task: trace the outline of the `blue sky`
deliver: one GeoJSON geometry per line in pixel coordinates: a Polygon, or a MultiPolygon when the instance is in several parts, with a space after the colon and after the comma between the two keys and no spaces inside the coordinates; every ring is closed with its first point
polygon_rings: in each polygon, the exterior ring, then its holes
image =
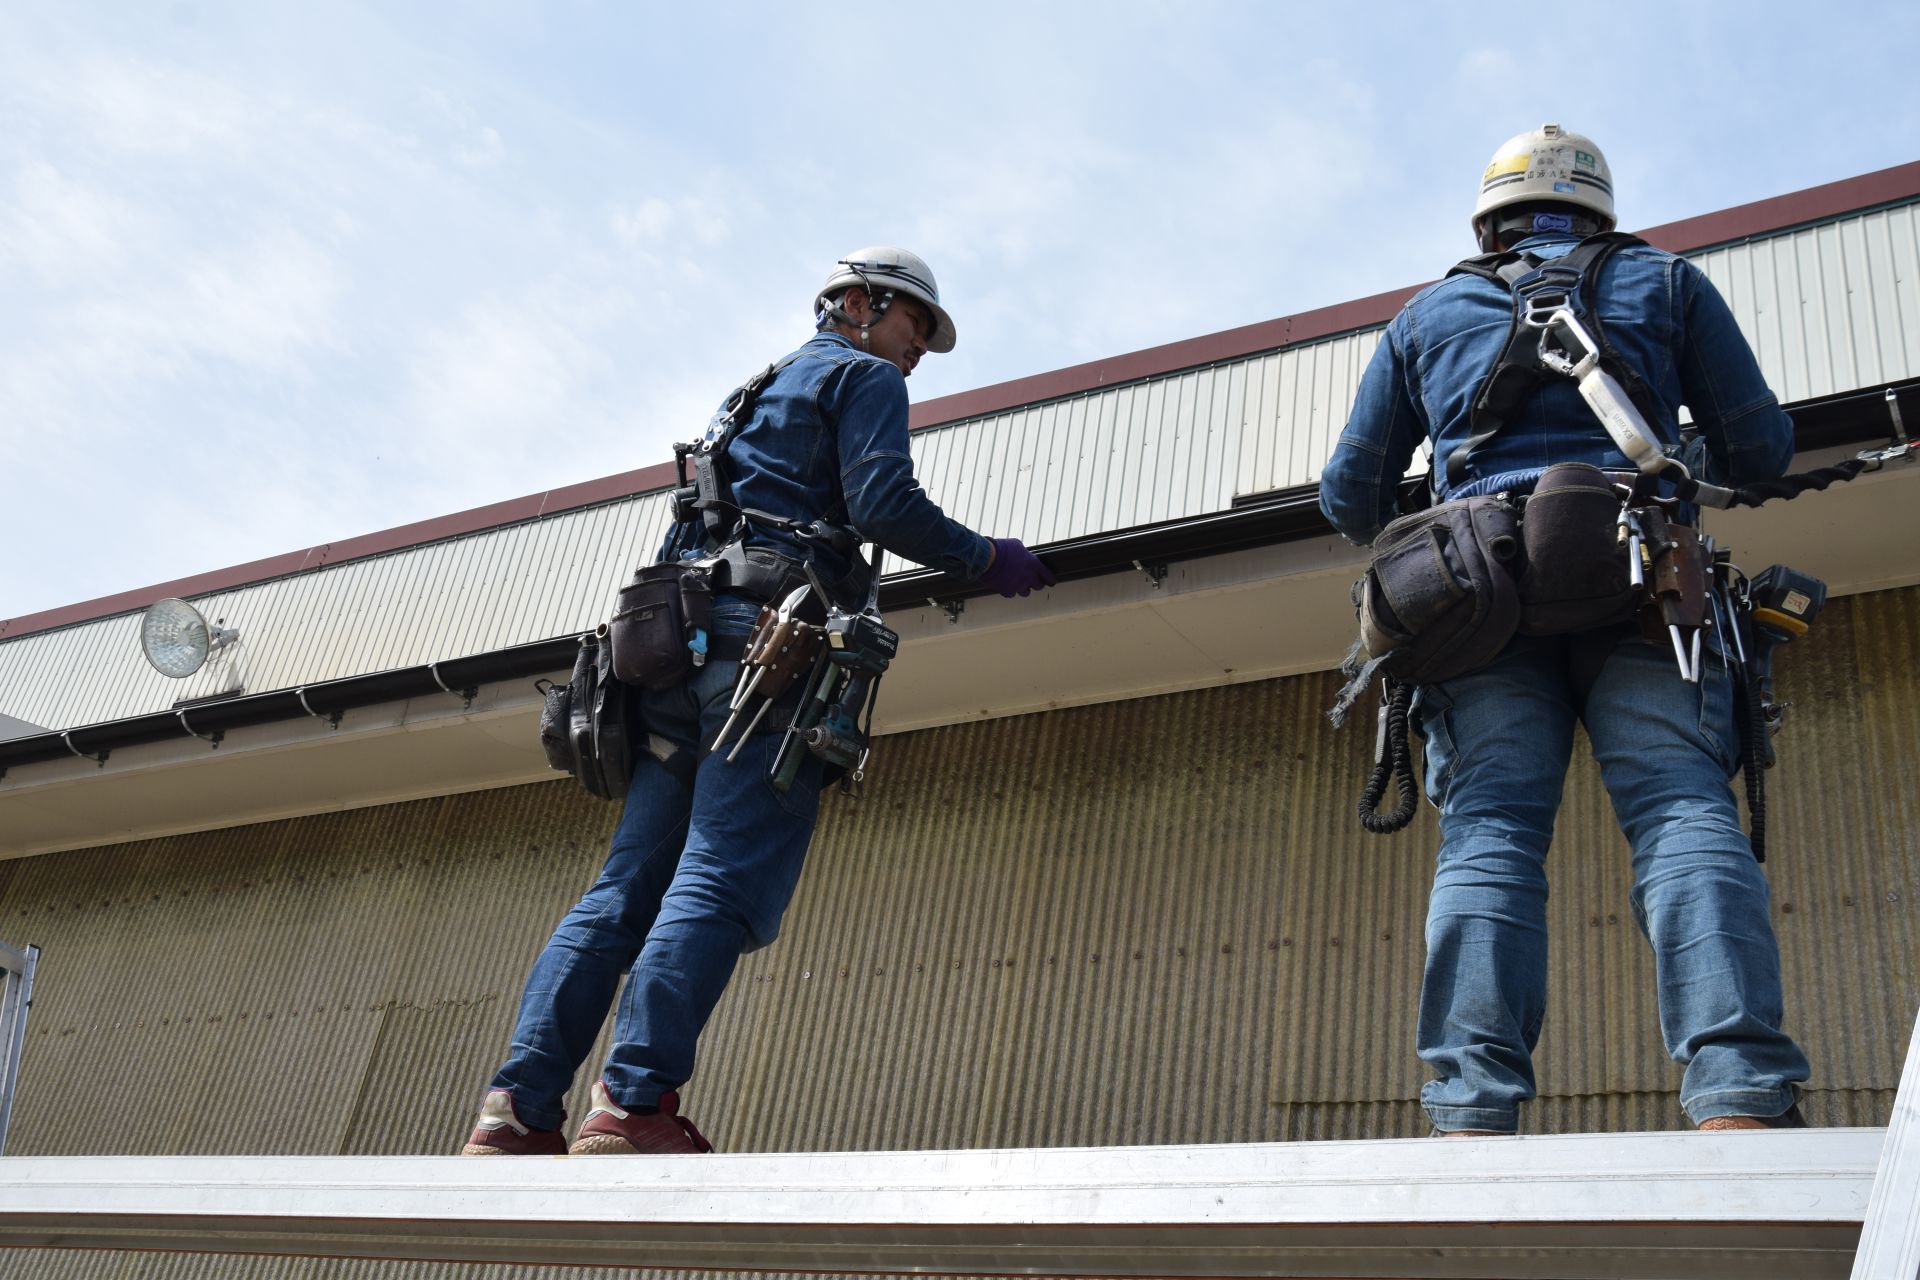
{"type": "Polygon", "coordinates": [[[1466,218],[1487,156],[1506,136],[1551,118],[1598,139],[1615,170],[1623,227],[1648,226],[1920,159],[1920,104],[1911,84],[1920,5],[1618,4],[1571,23],[1494,24],[1489,6],[1163,3],[903,5],[36,3],[0,0],[0,542],[0,617],[10,617],[665,460],[736,381],[806,336],[812,292],[841,253],[878,240],[906,244],[932,262],[960,331],[957,351],[925,360],[909,387],[922,399],[1429,280],[1470,249],[1466,218]]]}

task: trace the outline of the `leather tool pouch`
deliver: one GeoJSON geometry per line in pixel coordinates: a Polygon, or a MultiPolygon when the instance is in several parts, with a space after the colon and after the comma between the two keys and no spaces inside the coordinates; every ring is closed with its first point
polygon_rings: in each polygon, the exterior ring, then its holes
{"type": "Polygon", "coordinates": [[[1632,618],[1640,600],[1630,581],[1627,554],[1617,534],[1622,499],[1604,470],[1586,463],[1561,463],[1544,471],[1525,503],[1522,524],[1527,573],[1521,585],[1520,633],[1536,636],[1550,636],[1621,624],[1632,618]]]}
{"type": "Polygon", "coordinates": [[[1674,625],[1690,631],[1705,627],[1709,615],[1708,589],[1711,573],[1711,561],[1696,530],[1688,526],[1667,521],[1656,513],[1645,520],[1651,569],[1648,576],[1649,590],[1643,603],[1637,600],[1640,629],[1649,642],[1664,649],[1668,642],[1668,628],[1674,625]]]}
{"type": "Polygon", "coordinates": [[[565,684],[546,684],[539,729],[541,744],[550,766],[574,776],[592,795],[607,799],[623,799],[631,779],[633,738],[636,732],[628,690],[613,678],[605,625],[582,638],[571,677],[565,684]]]}
{"type": "Polygon", "coordinates": [[[1405,683],[1434,684],[1486,665],[1507,645],[1518,627],[1520,612],[1519,581],[1524,575],[1524,555],[1516,507],[1501,494],[1454,500],[1393,520],[1377,538],[1367,574],[1354,585],[1353,598],[1360,617],[1362,646],[1370,658],[1386,658],[1383,668],[1405,683]]]}
{"type": "Polygon", "coordinates": [[[656,692],[685,681],[695,667],[695,645],[711,623],[712,577],[706,568],[673,561],[636,570],[632,581],[619,592],[610,628],[613,675],[623,683],[656,692]]]}

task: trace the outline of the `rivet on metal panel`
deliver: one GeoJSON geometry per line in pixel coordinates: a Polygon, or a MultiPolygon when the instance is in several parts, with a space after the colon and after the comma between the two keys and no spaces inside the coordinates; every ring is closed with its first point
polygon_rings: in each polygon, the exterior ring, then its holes
{"type": "Polygon", "coordinates": [[[1281,940],[1280,945],[1287,947],[1291,947],[1292,943],[1292,939],[1289,937],[1283,937],[1281,940]]]}

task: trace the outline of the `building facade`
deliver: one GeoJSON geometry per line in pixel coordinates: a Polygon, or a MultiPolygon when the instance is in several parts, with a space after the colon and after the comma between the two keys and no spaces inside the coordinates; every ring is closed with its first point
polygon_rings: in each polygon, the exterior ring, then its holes
{"type": "MultiPolygon", "coordinates": [[[[882,730],[862,797],[830,796],[783,938],[744,962],[705,1039],[685,1107],[723,1150],[818,1151],[1404,1137],[1424,1133],[1412,1028],[1435,832],[1428,810],[1397,838],[1367,836],[1354,817],[1373,735],[1326,728],[1360,558],[1311,513],[1312,488],[1379,332],[1407,291],[934,402],[916,409],[916,470],[957,517],[1055,549],[1063,584],[1037,601],[984,600],[896,564],[885,597],[905,645],[879,705],[882,730]]],[[[7,1152],[24,1155],[432,1153],[456,1149],[501,1049],[534,950],[596,869],[618,811],[547,771],[533,737],[535,675],[555,669],[660,536],[668,474],[658,468],[0,625],[0,711],[20,722],[0,753],[0,939],[42,948],[7,1152]],[[184,595],[243,639],[184,683],[157,676],[138,654],[139,610],[161,595],[184,595]]],[[[1779,559],[1826,578],[1836,595],[1810,636],[1780,653],[1777,682],[1794,707],[1769,784],[1772,882],[1791,1027],[1816,1064],[1804,1110],[1815,1124],[1885,1124],[1919,990],[1920,801],[1903,784],[1920,755],[1920,463],[1896,463],[1846,488],[1712,521],[1750,572],[1779,559]]],[[[1889,391],[1920,428],[1920,163],[1644,233],[1695,258],[1725,293],[1801,432],[1800,468],[1886,441],[1889,391]]],[[[1679,1073],[1659,1045],[1650,961],[1627,902],[1628,856],[1591,763],[1577,751],[1554,848],[1552,1005],[1523,1132],[1680,1128],[1679,1073]]],[[[402,1274],[395,1265],[43,1252],[16,1254],[34,1276],[402,1274]]]]}

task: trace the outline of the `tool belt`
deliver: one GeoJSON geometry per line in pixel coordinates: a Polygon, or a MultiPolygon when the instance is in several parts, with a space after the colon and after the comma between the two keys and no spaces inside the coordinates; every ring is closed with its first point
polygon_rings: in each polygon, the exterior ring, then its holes
{"type": "MultiPolygon", "coordinates": [[[[738,660],[749,646],[744,640],[710,635],[713,597],[723,593],[767,606],[808,581],[805,563],[766,548],[734,543],[715,558],[657,564],[636,571],[631,582],[619,592],[610,626],[613,674],[621,682],[651,691],[673,688],[708,660],[738,660]]],[[[842,592],[866,592],[872,577],[866,562],[856,559],[854,568],[827,589],[839,598],[842,592]]]]}
{"type": "MultiPolygon", "coordinates": [[[[809,581],[804,562],[764,547],[735,542],[720,552],[715,565],[718,577],[714,591],[736,595],[760,604],[777,603],[796,587],[809,581]]],[[[865,560],[855,555],[849,571],[834,581],[822,584],[837,603],[849,604],[864,599],[871,586],[873,571],[865,560]]]]}
{"type": "Polygon", "coordinates": [[[1486,667],[1517,635],[1552,636],[1623,624],[1640,614],[1650,636],[1665,644],[1667,626],[1699,627],[1705,612],[1706,558],[1695,531],[1654,508],[1640,508],[1634,527],[1642,536],[1627,538],[1617,476],[1586,463],[1562,463],[1546,469],[1530,494],[1517,501],[1501,493],[1454,500],[1393,520],[1379,536],[1367,572],[1352,588],[1361,631],[1355,659],[1364,652],[1369,677],[1378,670],[1406,684],[1435,684],[1486,667]],[[1637,574],[1630,555],[1642,560],[1637,574]]]}

